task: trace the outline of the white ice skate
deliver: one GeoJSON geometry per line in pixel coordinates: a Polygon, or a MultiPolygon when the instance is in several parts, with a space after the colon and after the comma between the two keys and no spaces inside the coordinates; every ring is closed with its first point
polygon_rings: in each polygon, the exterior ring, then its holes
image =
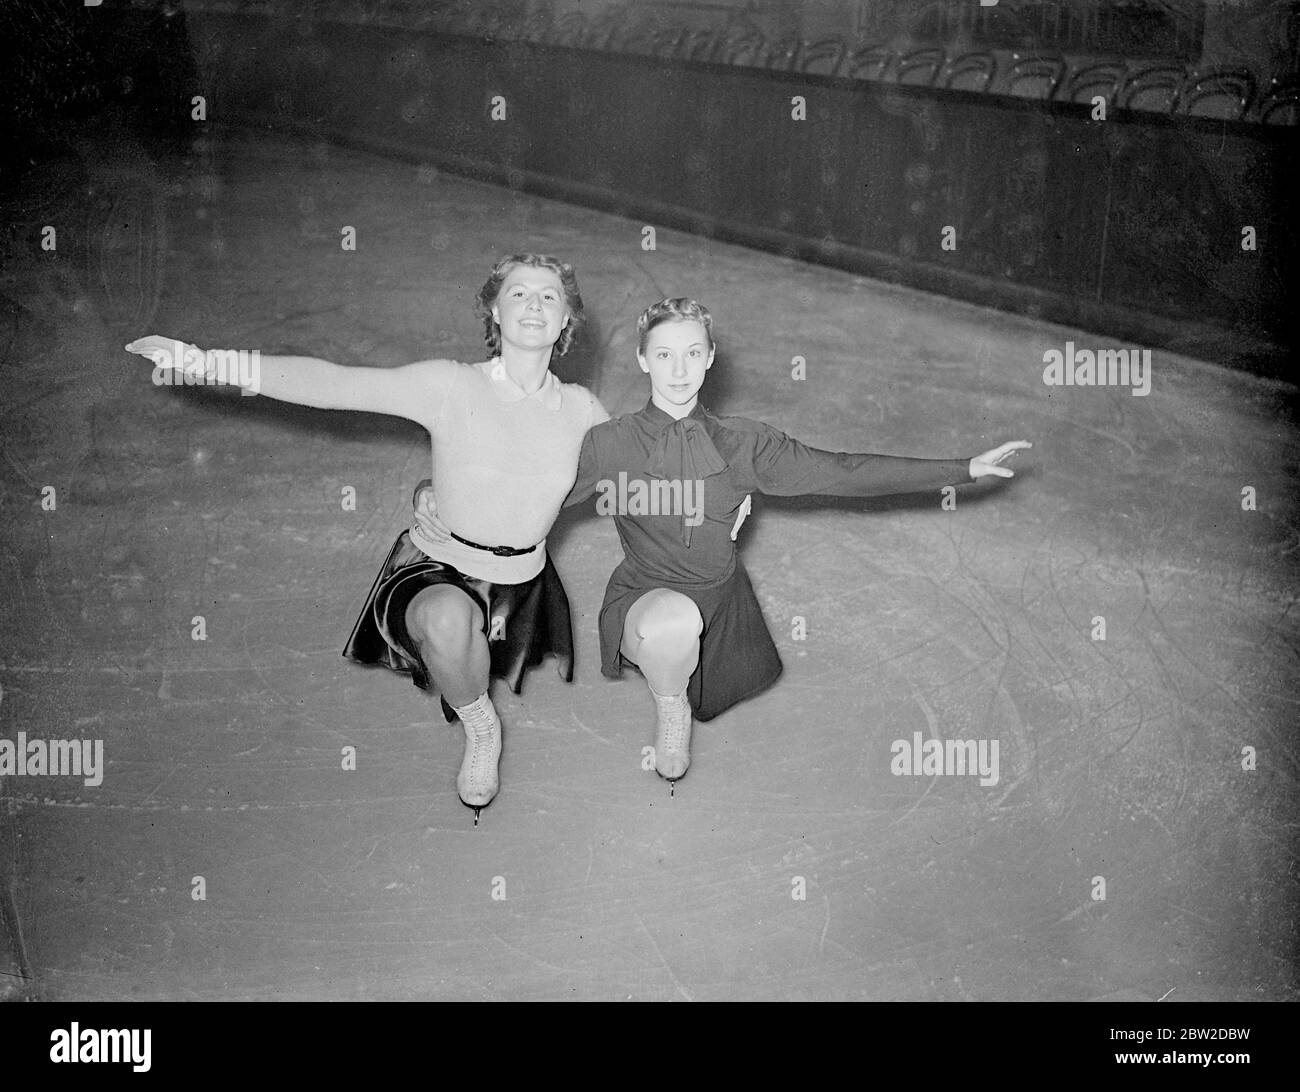
{"type": "Polygon", "coordinates": [[[491,802],[499,790],[498,766],[502,748],[502,733],[500,721],[490,700],[486,694],[469,705],[455,709],[465,730],[466,746],[461,768],[457,778],[457,787],[460,798],[468,806],[476,809],[476,823],[478,810],[491,802]]]}
{"type": "Polygon", "coordinates": [[[655,751],[656,769],[660,776],[671,782],[683,777],[690,764],[690,744],[692,724],[692,711],[685,692],[672,696],[662,696],[651,690],[657,706],[658,718],[655,751]]]}

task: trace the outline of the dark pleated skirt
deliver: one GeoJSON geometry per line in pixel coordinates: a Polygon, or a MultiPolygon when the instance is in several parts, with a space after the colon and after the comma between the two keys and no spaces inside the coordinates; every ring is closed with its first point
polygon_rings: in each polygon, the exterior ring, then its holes
{"type": "MultiPolygon", "coordinates": [[[[542,572],[524,584],[497,584],[466,575],[450,564],[431,560],[411,542],[408,532],[402,532],[384,562],[343,651],[344,656],[363,664],[380,665],[411,676],[416,687],[435,689],[404,622],[409,602],[425,587],[451,583],[481,606],[484,633],[489,639],[492,677],[503,678],[516,694],[520,693],[525,670],[541,663],[546,654],[555,655],[560,676],[570,682],[573,676],[573,643],[568,596],[548,554],[542,572]]],[[[448,722],[456,716],[444,699],[441,705],[448,722]]]]}
{"type": "Polygon", "coordinates": [[[733,574],[713,585],[678,585],[644,577],[626,560],[613,572],[606,590],[599,621],[603,675],[618,679],[624,666],[636,667],[621,654],[620,648],[626,616],[636,600],[659,586],[689,596],[699,608],[703,622],[699,663],[689,682],[687,693],[696,720],[707,721],[771,685],[781,673],[783,667],[745,569],[738,560],[733,574]]]}

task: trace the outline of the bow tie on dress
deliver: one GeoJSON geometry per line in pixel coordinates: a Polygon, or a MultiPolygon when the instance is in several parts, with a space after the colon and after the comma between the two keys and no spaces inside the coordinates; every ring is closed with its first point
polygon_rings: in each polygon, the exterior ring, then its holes
{"type": "Polygon", "coordinates": [[[702,479],[726,470],[728,465],[717,450],[704,426],[697,419],[683,418],[674,421],[661,431],[650,454],[649,471],[660,479],[681,482],[683,542],[689,549],[693,527],[687,523],[686,501],[687,493],[687,482],[693,482],[691,495],[702,505],[702,479]]]}

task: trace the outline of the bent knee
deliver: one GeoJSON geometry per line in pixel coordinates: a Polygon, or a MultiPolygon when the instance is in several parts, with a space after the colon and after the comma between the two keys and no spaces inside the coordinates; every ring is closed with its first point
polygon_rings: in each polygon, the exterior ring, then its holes
{"type": "Polygon", "coordinates": [[[449,585],[437,585],[422,590],[411,601],[407,608],[405,619],[408,631],[417,641],[441,648],[452,648],[463,646],[481,627],[481,610],[463,591],[449,585]]]}
{"type": "Polygon", "coordinates": [[[699,609],[691,599],[681,593],[661,589],[653,594],[656,598],[639,614],[634,629],[639,641],[655,643],[666,641],[677,643],[697,639],[702,632],[703,622],[699,609]]]}

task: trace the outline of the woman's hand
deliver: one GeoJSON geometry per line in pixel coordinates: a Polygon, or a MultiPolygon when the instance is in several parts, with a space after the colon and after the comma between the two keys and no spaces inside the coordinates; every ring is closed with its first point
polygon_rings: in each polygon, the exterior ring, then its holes
{"type": "Polygon", "coordinates": [[[195,345],[159,335],[149,335],[127,344],[124,350],[151,359],[156,369],[173,369],[199,376],[206,376],[206,362],[205,353],[195,345]]]}
{"type": "Polygon", "coordinates": [[[414,504],[414,512],[416,523],[423,535],[432,541],[443,543],[448,542],[451,536],[449,530],[438,517],[432,486],[422,486],[417,492],[414,504]]]}
{"type": "Polygon", "coordinates": [[[1018,451],[1032,447],[1031,442],[1021,441],[1012,441],[990,450],[970,460],[969,473],[972,479],[977,479],[983,476],[994,476],[1009,478],[1014,476],[1014,472],[1001,466],[1001,462],[1018,451]]]}

